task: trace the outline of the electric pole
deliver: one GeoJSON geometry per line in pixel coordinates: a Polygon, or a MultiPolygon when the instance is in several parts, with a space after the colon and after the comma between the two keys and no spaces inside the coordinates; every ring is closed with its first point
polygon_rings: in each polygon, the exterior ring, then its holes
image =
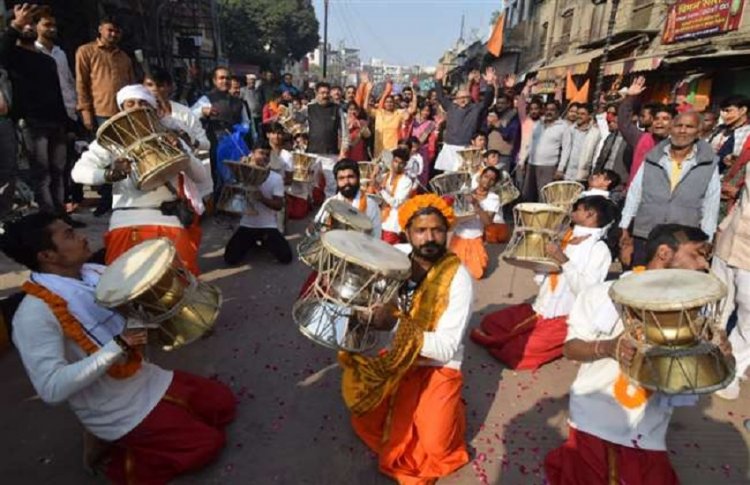
{"type": "Polygon", "coordinates": [[[323,78],[326,79],[327,77],[327,56],[328,34],[328,16],[329,0],[324,0],[324,37],[323,42],[322,65],[322,70],[323,78]]]}

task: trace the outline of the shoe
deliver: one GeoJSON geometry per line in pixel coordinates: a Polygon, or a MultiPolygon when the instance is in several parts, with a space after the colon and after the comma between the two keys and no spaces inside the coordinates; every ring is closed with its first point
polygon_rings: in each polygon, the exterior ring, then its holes
{"type": "Polygon", "coordinates": [[[93,211],[93,215],[96,217],[100,217],[104,215],[105,215],[111,211],[111,208],[105,207],[101,207],[97,206],[93,211]]]}
{"type": "Polygon", "coordinates": [[[69,215],[66,214],[60,218],[69,225],[74,228],[83,228],[88,226],[84,223],[80,221],[78,221],[69,216],[69,215]]]}
{"type": "Polygon", "coordinates": [[[737,400],[740,395],[740,383],[738,378],[735,378],[730,385],[723,389],[714,392],[714,395],[724,400],[737,400]]]}

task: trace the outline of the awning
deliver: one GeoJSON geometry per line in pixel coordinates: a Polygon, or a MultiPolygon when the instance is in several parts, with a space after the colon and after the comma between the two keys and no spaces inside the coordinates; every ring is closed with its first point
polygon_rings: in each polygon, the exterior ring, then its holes
{"type": "Polygon", "coordinates": [[[546,60],[542,59],[535,62],[530,65],[524,70],[518,73],[517,79],[520,82],[524,81],[529,74],[538,72],[540,68],[544,65],[545,61],[546,60]]]}
{"type": "Polygon", "coordinates": [[[605,76],[616,75],[624,75],[633,72],[651,71],[659,67],[663,59],[663,55],[651,55],[645,56],[624,59],[606,63],[604,66],[604,72],[605,76]]]}
{"type": "MultiPolygon", "coordinates": [[[[591,62],[602,55],[604,51],[604,47],[599,48],[576,54],[563,56],[557,59],[540,71],[537,77],[541,80],[563,78],[569,70],[574,75],[581,74],[585,74],[589,69],[591,62]]],[[[609,50],[613,51],[628,44],[640,39],[636,37],[611,45],[609,50]]]]}
{"type": "Polygon", "coordinates": [[[693,55],[688,55],[669,57],[664,58],[662,62],[665,65],[672,65],[699,61],[717,60],[723,58],[734,58],[744,56],[750,56],[750,49],[744,50],[725,50],[709,53],[693,55]]]}

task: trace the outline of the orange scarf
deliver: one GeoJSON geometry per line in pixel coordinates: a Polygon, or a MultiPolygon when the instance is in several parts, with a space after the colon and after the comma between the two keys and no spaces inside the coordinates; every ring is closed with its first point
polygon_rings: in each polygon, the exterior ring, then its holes
{"type": "MultiPolygon", "coordinates": [[[[97,344],[88,337],[81,324],[68,310],[67,302],[61,297],[53,293],[43,286],[27,281],[22,286],[22,290],[26,293],[44,301],[58,320],[65,336],[73,341],[85,352],[90,355],[99,350],[97,344]]],[[[112,377],[116,379],[125,379],[135,374],[140,368],[142,364],[142,355],[136,350],[132,350],[127,355],[127,361],[123,363],[118,363],[111,365],[107,372],[112,377]]]]}
{"type": "MultiPolygon", "coordinates": [[[[395,195],[395,192],[399,182],[403,174],[395,174],[391,173],[389,182],[390,182],[389,187],[387,187],[389,195],[392,197],[395,195]]],[[[392,208],[389,204],[385,204],[385,206],[382,211],[382,220],[385,221],[388,217],[392,209],[392,208]]]]}
{"type": "MultiPolygon", "coordinates": [[[[563,251],[564,251],[569,243],[573,236],[573,230],[569,228],[563,237],[560,246],[563,251]]],[[[553,293],[556,289],[559,282],[559,273],[550,273],[550,286],[553,293]]]]}

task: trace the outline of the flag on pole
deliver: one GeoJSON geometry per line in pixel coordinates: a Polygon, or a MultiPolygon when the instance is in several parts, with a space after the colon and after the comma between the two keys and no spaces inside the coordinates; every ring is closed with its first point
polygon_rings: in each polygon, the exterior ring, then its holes
{"type": "Polygon", "coordinates": [[[499,15],[490,37],[487,43],[487,49],[489,53],[496,57],[501,56],[503,45],[504,29],[505,11],[499,15]]]}
{"type": "Polygon", "coordinates": [[[571,103],[586,103],[588,100],[590,83],[588,79],[579,90],[573,79],[570,71],[568,71],[566,77],[566,81],[565,98],[571,103]]]}

